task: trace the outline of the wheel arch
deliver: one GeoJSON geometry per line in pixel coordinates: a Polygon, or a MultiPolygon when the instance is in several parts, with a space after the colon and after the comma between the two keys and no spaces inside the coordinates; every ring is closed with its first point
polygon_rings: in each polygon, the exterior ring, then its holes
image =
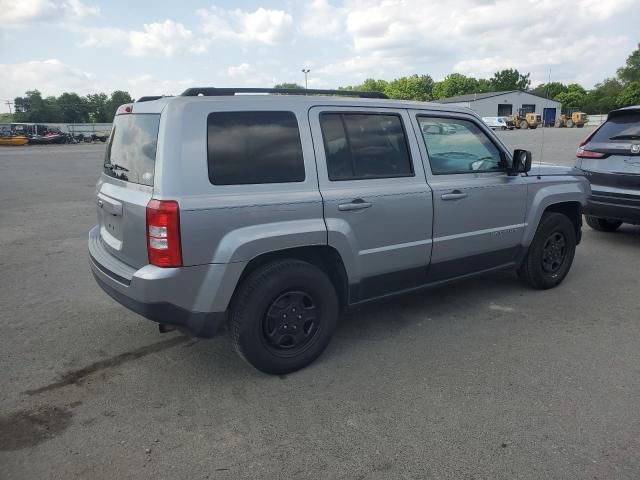
{"type": "Polygon", "coordinates": [[[348,303],[348,277],[346,269],[339,252],[334,248],[328,245],[316,245],[311,246],[288,248],[269,252],[258,255],[250,260],[244,268],[236,284],[230,303],[231,305],[240,285],[250,274],[262,266],[274,261],[288,259],[294,259],[307,262],[321,269],[329,278],[336,290],[341,308],[345,308],[348,303]]]}
{"type": "Polygon", "coordinates": [[[579,244],[581,240],[582,214],[582,206],[580,202],[576,201],[566,201],[549,205],[544,211],[543,213],[548,212],[554,212],[563,214],[569,218],[574,226],[574,228],[576,235],[576,243],[579,244]]]}

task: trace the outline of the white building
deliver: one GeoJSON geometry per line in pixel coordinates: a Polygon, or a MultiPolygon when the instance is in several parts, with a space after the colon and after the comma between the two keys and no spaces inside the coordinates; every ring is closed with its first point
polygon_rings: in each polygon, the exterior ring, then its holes
{"type": "Polygon", "coordinates": [[[522,108],[527,112],[534,112],[542,115],[543,121],[545,125],[553,125],[559,117],[561,113],[561,103],[527,92],[516,90],[511,91],[491,92],[463,95],[446,98],[438,101],[440,103],[452,104],[466,107],[472,109],[481,117],[486,117],[507,116],[518,113],[522,108]]]}

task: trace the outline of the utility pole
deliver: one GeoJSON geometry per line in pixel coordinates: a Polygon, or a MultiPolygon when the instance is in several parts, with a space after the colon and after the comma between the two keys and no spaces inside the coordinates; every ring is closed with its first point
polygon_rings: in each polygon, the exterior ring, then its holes
{"type": "Polygon", "coordinates": [[[11,105],[13,105],[13,102],[9,101],[11,100],[6,100],[6,102],[5,102],[7,105],[9,110],[9,114],[12,114],[11,105]]]}
{"type": "Polygon", "coordinates": [[[310,71],[310,69],[306,68],[304,68],[301,70],[303,74],[304,72],[305,78],[305,89],[308,89],[308,74],[310,71]]]}

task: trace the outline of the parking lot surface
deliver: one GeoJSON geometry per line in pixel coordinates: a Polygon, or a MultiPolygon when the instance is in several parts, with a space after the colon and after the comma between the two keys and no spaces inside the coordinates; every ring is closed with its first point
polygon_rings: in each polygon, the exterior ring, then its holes
{"type": "MultiPolygon", "coordinates": [[[[280,377],[261,374],[239,360],[226,337],[198,341],[173,333],[159,335],[156,325],[120,307],[97,287],[89,271],[85,237],[95,218],[94,189],[104,153],[104,145],[1,148],[0,153],[0,415],[0,470],[2,479],[50,478],[133,479],[337,478],[362,479],[417,478],[485,479],[640,479],[640,227],[624,226],[615,234],[598,233],[586,227],[571,271],[562,286],[549,291],[533,291],[520,284],[508,271],[367,306],[346,315],[326,352],[313,365],[297,373],[280,377]]],[[[532,149],[535,163],[542,155],[540,145],[544,134],[544,161],[572,165],[577,144],[591,129],[499,132],[507,146],[532,149]]]]}

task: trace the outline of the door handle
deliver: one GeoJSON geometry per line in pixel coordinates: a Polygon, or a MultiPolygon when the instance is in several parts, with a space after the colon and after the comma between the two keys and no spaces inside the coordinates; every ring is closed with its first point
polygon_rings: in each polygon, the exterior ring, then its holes
{"type": "Polygon", "coordinates": [[[459,190],[456,189],[449,193],[443,194],[441,195],[441,199],[446,201],[447,200],[456,200],[465,198],[468,196],[467,193],[464,193],[459,190]]]}
{"type": "Polygon", "coordinates": [[[350,203],[340,204],[338,206],[339,211],[351,211],[362,210],[371,207],[372,203],[367,202],[360,198],[352,200],[350,203]]]}

